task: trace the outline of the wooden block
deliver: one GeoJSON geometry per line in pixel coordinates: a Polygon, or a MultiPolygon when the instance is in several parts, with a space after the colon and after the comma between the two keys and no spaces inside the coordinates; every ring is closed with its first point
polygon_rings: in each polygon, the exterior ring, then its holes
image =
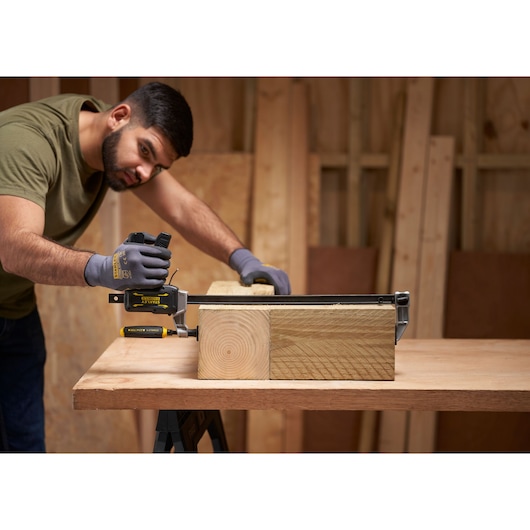
{"type": "Polygon", "coordinates": [[[331,380],[394,380],[394,372],[395,310],[393,306],[361,305],[335,305],[331,306],[279,306],[270,310],[270,379],[331,380]]]}
{"type": "MultiPolygon", "coordinates": [[[[199,307],[199,346],[198,379],[269,379],[269,315],[268,306],[243,305],[239,306],[203,305],[199,307]]],[[[236,282],[224,281],[213,283],[207,294],[274,295],[274,286],[259,284],[246,287],[236,282]]]]}
{"type": "MultiPolygon", "coordinates": [[[[225,306],[219,305],[204,305],[199,308],[199,379],[237,379],[364,380],[394,380],[395,338],[395,307],[388,305],[336,305],[328,306],[260,305],[225,306]]],[[[263,286],[242,287],[234,282],[217,282],[207,293],[212,294],[221,292],[245,294],[263,286]]]]}

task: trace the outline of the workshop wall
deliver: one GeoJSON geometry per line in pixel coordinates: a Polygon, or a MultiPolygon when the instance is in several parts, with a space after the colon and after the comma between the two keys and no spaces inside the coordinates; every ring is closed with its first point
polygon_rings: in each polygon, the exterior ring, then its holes
{"type": "MultiPolygon", "coordinates": [[[[386,187],[396,145],[403,141],[403,129],[398,127],[400,102],[407,98],[408,78],[304,78],[296,80],[306,86],[309,97],[308,131],[309,151],[318,158],[320,176],[317,195],[312,195],[311,213],[318,216],[318,232],[313,231],[309,265],[323,263],[310,269],[308,291],[313,292],[329,288],[323,281],[333,275],[337,292],[352,287],[341,285],[330,256],[344,255],[352,264],[359,291],[374,289],[378,250],[382,242],[386,187]],[[355,169],[358,185],[352,193],[350,177],[355,169]]],[[[485,253],[518,264],[530,250],[530,78],[435,78],[430,134],[453,137],[455,144],[454,188],[451,215],[448,290],[462,282],[462,276],[484,266],[485,253]],[[471,197],[462,190],[472,167],[476,174],[475,196],[471,197]],[[454,257],[459,252],[466,252],[466,261],[454,257]]],[[[94,412],[71,411],[71,387],[116,335],[124,314],[106,314],[105,291],[82,289],[81,297],[90,297],[90,305],[80,305],[59,288],[39,287],[49,351],[46,397],[48,412],[48,443],[51,451],[122,451],[149,450],[152,415],[142,418],[126,411],[94,412]],[[99,329],[99,333],[80,336],[68,331],[76,328],[99,329]],[[142,426],[139,439],[129,435],[136,432],[138,418],[142,426]],[[106,439],[94,435],[100,429],[112,434],[106,439]]],[[[194,146],[189,160],[176,163],[172,171],[176,178],[185,178],[191,189],[200,181],[200,191],[207,200],[222,200],[220,216],[239,210],[243,216],[233,220],[243,240],[251,244],[251,202],[252,156],[256,149],[256,115],[258,79],[250,78],[162,78],[166,82],[181,90],[191,104],[195,121],[194,146]],[[230,179],[226,171],[235,168],[243,183],[243,198],[237,192],[238,180],[230,179]],[[201,176],[194,176],[191,168],[194,157],[201,160],[201,176]],[[223,164],[214,155],[227,155],[223,164]],[[207,175],[212,174],[211,189],[207,175]]],[[[456,413],[439,413],[436,450],[529,450],[528,414],[456,413]]],[[[314,411],[304,413],[299,448],[305,451],[349,451],[358,449],[361,426],[361,412],[339,413],[314,411]]],[[[100,216],[95,220],[82,242],[95,250],[114,248],[132,230],[157,230],[162,226],[133,200],[113,196],[100,216]],[[117,221],[112,230],[108,229],[109,218],[117,221]]],[[[197,254],[175,236],[173,256],[186,255],[176,283],[190,290],[204,291],[212,280],[233,279],[231,270],[197,254]]],[[[0,110],[30,100],[34,92],[34,78],[0,78],[0,110]]],[[[243,451],[252,446],[245,427],[246,415],[225,413],[232,448],[243,451]]],[[[506,286],[506,292],[517,293],[528,291],[528,278],[506,274],[498,267],[492,282],[506,286]]],[[[59,78],[54,86],[58,92],[94,92],[94,84],[90,78],[59,78]]],[[[110,80],[119,99],[150,79],[146,78],[123,78],[110,80]]],[[[462,311],[457,293],[447,298],[453,321],[473,323],[473,316],[462,311]]],[[[483,298],[488,286],[482,285],[473,304],[492,303],[483,298]]],[[[445,336],[457,336],[462,332],[446,325],[445,336]]],[[[276,435],[269,450],[282,449],[282,443],[276,435]]],[[[492,329],[493,337],[504,331],[492,329]]]]}

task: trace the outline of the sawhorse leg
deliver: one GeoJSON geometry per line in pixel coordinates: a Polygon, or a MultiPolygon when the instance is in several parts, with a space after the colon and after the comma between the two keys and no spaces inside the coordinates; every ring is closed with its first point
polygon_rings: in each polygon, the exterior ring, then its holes
{"type": "Polygon", "coordinates": [[[221,416],[219,411],[160,410],[156,428],[156,437],[154,447],[154,452],[171,452],[172,447],[175,452],[197,452],[198,443],[207,430],[211,439],[214,452],[229,452],[221,416]]]}

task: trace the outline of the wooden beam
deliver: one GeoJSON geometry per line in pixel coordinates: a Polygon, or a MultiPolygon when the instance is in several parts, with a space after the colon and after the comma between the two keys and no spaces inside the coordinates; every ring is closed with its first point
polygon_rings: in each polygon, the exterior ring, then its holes
{"type": "MultiPolygon", "coordinates": [[[[530,155],[526,154],[486,153],[479,153],[474,157],[477,170],[484,170],[509,169],[511,170],[524,169],[530,169],[530,155]]],[[[463,154],[456,157],[455,165],[459,168],[464,168],[469,163],[467,155],[463,154]]],[[[480,174],[477,174],[477,179],[480,179],[480,174]]]]}
{"type": "Polygon", "coordinates": [[[347,222],[346,227],[346,239],[348,247],[358,247],[362,246],[362,223],[363,215],[362,186],[362,172],[360,160],[360,155],[362,151],[362,80],[359,78],[352,78],[348,80],[348,100],[349,104],[348,125],[348,139],[346,197],[347,204],[346,213],[347,222]]]}
{"type": "Polygon", "coordinates": [[[406,118],[400,182],[398,195],[394,261],[391,286],[392,291],[409,291],[411,295],[411,311],[410,320],[407,330],[407,337],[415,337],[417,320],[417,305],[415,297],[417,293],[420,252],[420,238],[423,215],[423,206],[428,159],[428,154],[434,85],[433,78],[412,78],[408,84],[406,118]]]}
{"type": "MultiPolygon", "coordinates": [[[[449,236],[451,203],[454,175],[454,139],[450,137],[432,137],[430,141],[428,170],[426,186],[424,215],[420,246],[420,262],[417,304],[418,308],[416,334],[416,338],[443,338],[443,333],[449,249],[449,236]]],[[[417,453],[434,452],[436,443],[437,411],[412,411],[408,424],[407,451],[417,453]]]]}
{"type": "Polygon", "coordinates": [[[418,293],[416,304],[418,308],[416,334],[416,338],[443,338],[443,332],[449,247],[449,236],[450,220],[454,175],[454,137],[432,137],[430,141],[428,174],[427,179],[425,199],[425,212],[422,225],[418,293]]]}
{"type": "MultiPolygon", "coordinates": [[[[362,168],[371,169],[383,169],[388,168],[390,159],[388,153],[359,153],[359,163],[362,168]]],[[[324,168],[344,168],[348,167],[348,161],[349,157],[348,153],[332,152],[326,152],[318,154],[321,158],[321,166],[324,168]]]]}
{"type": "Polygon", "coordinates": [[[290,167],[289,156],[291,129],[290,115],[291,111],[291,78],[259,78],[257,84],[257,118],[255,139],[254,174],[254,181],[252,201],[252,215],[251,244],[254,255],[282,269],[288,269],[288,229],[289,181],[288,176],[290,167]]]}
{"type": "MultiPolygon", "coordinates": [[[[288,210],[290,188],[288,174],[290,170],[289,152],[292,132],[290,119],[291,107],[291,90],[292,80],[288,78],[258,78],[256,85],[256,118],[253,187],[250,240],[253,253],[263,260],[289,272],[288,236],[289,216],[288,210]]],[[[260,411],[248,411],[247,418],[247,450],[252,453],[285,452],[284,442],[286,418],[282,411],[260,411]]]]}
{"type": "Polygon", "coordinates": [[[244,89],[243,140],[243,151],[249,153],[253,152],[256,114],[256,78],[249,78],[245,80],[244,89]]]}
{"type": "Polygon", "coordinates": [[[30,100],[34,101],[56,95],[60,93],[60,77],[32,77],[29,81],[29,92],[30,100]]]}
{"type": "Polygon", "coordinates": [[[476,245],[477,235],[478,211],[477,183],[478,175],[477,163],[478,145],[478,136],[477,132],[478,122],[478,78],[465,78],[464,105],[464,152],[462,182],[462,205],[461,209],[462,225],[461,245],[463,250],[474,250],[476,245]]]}
{"type": "MultiPolygon", "coordinates": [[[[433,78],[410,78],[407,85],[407,99],[404,131],[403,150],[397,208],[397,220],[395,236],[395,245],[391,287],[392,291],[409,291],[411,295],[410,320],[406,332],[406,338],[415,337],[417,308],[415,297],[418,291],[418,274],[420,258],[420,234],[423,212],[424,192],[431,122],[434,82],[433,78]]],[[[379,452],[403,452],[407,446],[406,438],[408,418],[406,412],[382,411],[381,418],[379,445],[379,452]]]]}
{"type": "Polygon", "coordinates": [[[390,157],[391,161],[387,175],[387,179],[385,195],[385,204],[381,243],[379,249],[376,283],[376,290],[380,293],[390,292],[391,286],[392,260],[393,254],[397,204],[402,145],[403,143],[403,127],[405,108],[405,93],[400,93],[397,101],[390,157]]]}
{"type": "MultiPolygon", "coordinates": [[[[479,153],[471,157],[477,169],[482,170],[509,169],[513,170],[530,168],[530,155],[522,153],[479,153]]],[[[391,164],[391,157],[385,153],[360,153],[360,164],[362,168],[369,169],[387,169],[391,164]]],[[[348,165],[348,153],[335,153],[329,152],[319,154],[322,168],[346,168],[348,165]]],[[[455,167],[462,169],[468,164],[469,158],[464,154],[459,154],[455,156],[455,167]]],[[[476,176],[480,179],[480,174],[476,176]]]]}
{"type": "MultiPolygon", "coordinates": [[[[404,92],[399,92],[397,101],[390,153],[390,163],[387,178],[385,197],[385,206],[381,242],[378,254],[376,280],[376,292],[385,293],[390,291],[396,212],[396,207],[403,138],[403,128],[406,98],[404,92]]],[[[358,452],[369,452],[373,450],[379,414],[375,411],[362,411],[358,447],[358,452]]]]}
{"type": "Polygon", "coordinates": [[[288,218],[289,222],[288,247],[288,256],[291,288],[293,294],[305,294],[307,290],[307,274],[309,186],[309,117],[307,85],[301,81],[295,81],[292,85],[292,111],[290,123],[290,132],[289,175],[288,218]]]}
{"type": "Polygon", "coordinates": [[[314,247],[320,244],[320,214],[321,209],[320,205],[321,191],[321,165],[319,156],[315,154],[310,154],[309,158],[308,179],[309,177],[308,188],[308,219],[307,223],[308,227],[308,247],[314,247]]]}
{"type": "MultiPolygon", "coordinates": [[[[310,220],[309,207],[310,174],[309,157],[309,97],[307,84],[301,80],[293,81],[291,92],[291,101],[292,107],[290,123],[291,141],[289,158],[290,162],[289,183],[289,204],[288,208],[289,226],[288,253],[291,290],[293,294],[303,294],[307,293],[308,271],[307,262],[309,235],[309,224],[310,220]]],[[[299,411],[286,411],[284,418],[285,431],[284,436],[284,452],[301,452],[303,445],[303,413],[299,411]]]]}

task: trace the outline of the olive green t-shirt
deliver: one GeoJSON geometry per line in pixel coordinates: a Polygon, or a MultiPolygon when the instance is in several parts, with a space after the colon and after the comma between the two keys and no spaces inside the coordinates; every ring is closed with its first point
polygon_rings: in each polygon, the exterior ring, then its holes
{"type": "MultiPolygon", "coordinates": [[[[90,168],[83,159],[79,143],[78,127],[80,110],[84,109],[98,112],[108,109],[108,105],[90,96],[72,95],[61,95],[17,106],[0,113],[0,195],[10,195],[27,199],[42,207],[45,212],[44,236],[64,245],[73,245],[82,234],[96,213],[108,188],[104,181],[103,173],[90,168]]],[[[0,264],[0,318],[20,318],[30,313],[36,306],[33,282],[5,272],[0,264]]]]}

